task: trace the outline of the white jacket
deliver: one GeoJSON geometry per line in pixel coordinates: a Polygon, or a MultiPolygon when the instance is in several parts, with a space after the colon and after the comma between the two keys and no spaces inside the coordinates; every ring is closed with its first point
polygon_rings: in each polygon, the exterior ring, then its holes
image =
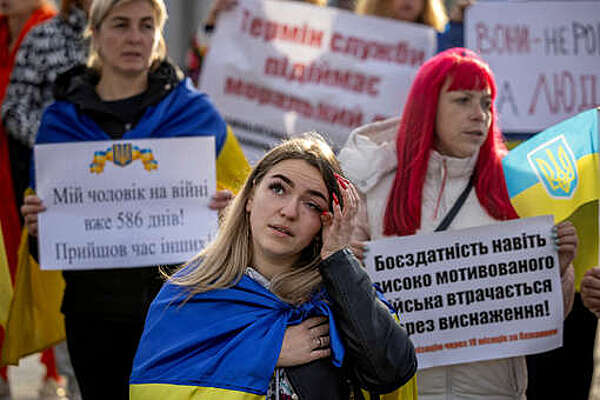
{"type": "MultiPolygon", "coordinates": [[[[361,127],[353,131],[339,157],[344,172],[353,182],[363,197],[364,203],[359,212],[353,236],[358,240],[374,240],[383,237],[383,218],[395,174],[397,162],[395,147],[395,138],[399,123],[399,117],[361,127]]],[[[491,400],[524,399],[527,382],[527,371],[524,357],[508,358],[424,369],[419,371],[417,379],[420,400],[461,400],[485,398],[491,400]]],[[[420,233],[431,232],[438,226],[467,184],[475,164],[477,155],[466,159],[448,157],[432,151],[424,184],[420,233]]],[[[448,229],[452,230],[497,223],[480,205],[473,189],[448,229]]],[[[572,306],[574,287],[574,272],[571,266],[562,278],[563,293],[566,315],[572,306]]]]}

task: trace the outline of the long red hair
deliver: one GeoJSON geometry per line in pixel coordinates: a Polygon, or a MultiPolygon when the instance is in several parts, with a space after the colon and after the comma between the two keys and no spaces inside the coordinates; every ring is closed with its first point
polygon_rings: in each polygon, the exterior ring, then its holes
{"type": "MultiPolygon", "coordinates": [[[[496,97],[497,91],[493,74],[489,66],[471,50],[460,48],[453,48],[438,54],[422,65],[413,81],[401,120],[396,140],[398,166],[388,201],[384,218],[384,235],[413,235],[421,225],[421,210],[422,194],[429,158],[434,145],[435,125],[440,90],[447,79],[452,80],[447,91],[464,90],[483,90],[489,87],[493,101],[496,97]]],[[[500,159],[508,152],[497,124],[495,107],[492,103],[492,120],[486,140],[481,146],[475,168],[475,178],[474,187],[480,204],[494,219],[501,220],[513,219],[518,217],[509,200],[500,159]]]]}

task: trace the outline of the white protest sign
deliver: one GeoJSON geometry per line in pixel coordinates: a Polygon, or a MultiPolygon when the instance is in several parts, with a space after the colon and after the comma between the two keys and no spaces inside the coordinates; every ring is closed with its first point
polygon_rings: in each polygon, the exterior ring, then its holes
{"type": "Polygon", "coordinates": [[[480,53],[493,69],[498,85],[498,93],[496,104],[500,117],[500,124],[503,131],[522,132],[537,132],[583,111],[600,105],[600,2],[552,2],[497,3],[491,2],[477,3],[467,9],[465,17],[465,38],[466,46],[480,53]]]}
{"type": "Polygon", "coordinates": [[[216,189],[215,166],[215,146],[213,136],[146,140],[104,141],[35,145],[36,192],[48,210],[39,214],[39,230],[40,264],[43,269],[89,269],[134,267],[182,263],[195,256],[217,232],[217,213],[208,208],[208,204],[216,189]]]}
{"type": "Polygon", "coordinates": [[[332,8],[323,8],[295,2],[242,0],[233,11],[221,14],[202,72],[200,88],[207,93],[234,131],[248,159],[253,163],[268,149],[286,137],[312,130],[316,130],[323,134],[337,150],[343,145],[352,129],[375,120],[400,115],[413,77],[420,65],[434,54],[436,43],[434,30],[421,24],[405,23],[388,19],[356,15],[349,12],[332,8]]]}
{"type": "Polygon", "coordinates": [[[396,309],[415,346],[420,369],[437,366],[516,356],[546,351],[562,345],[563,302],[558,260],[551,235],[552,217],[544,216],[467,229],[403,237],[388,238],[370,242],[366,262],[369,275],[396,309]]]}

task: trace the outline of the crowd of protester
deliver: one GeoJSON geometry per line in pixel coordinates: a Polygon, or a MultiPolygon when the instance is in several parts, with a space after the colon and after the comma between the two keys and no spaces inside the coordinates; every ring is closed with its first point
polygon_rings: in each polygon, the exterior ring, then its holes
{"type": "MultiPolygon", "coordinates": [[[[217,190],[209,205],[221,214],[218,238],[183,267],[143,265],[138,267],[63,272],[65,287],[61,310],[65,317],[66,344],[42,352],[45,376],[39,396],[44,399],[132,399],[191,398],[195,394],[228,398],[225,392],[266,393],[267,399],[377,399],[382,393],[397,393],[395,399],[525,399],[549,398],[554,389],[545,381],[551,373],[558,378],[568,359],[543,355],[528,362],[521,356],[417,370],[415,350],[405,330],[394,320],[394,311],[371,284],[361,265],[368,240],[485,225],[518,218],[509,200],[500,161],[507,152],[495,111],[496,83],[489,65],[473,51],[464,49],[463,14],[470,1],[456,1],[448,13],[442,0],[305,0],[315,6],[344,8],[353,12],[428,26],[437,33],[437,54],[422,65],[414,79],[402,115],[349,131],[347,144],[337,156],[319,135],[314,133],[277,145],[251,169],[231,128],[197,86],[206,52],[220,15],[237,7],[242,0],[215,0],[191,44],[184,71],[168,59],[163,30],[168,13],[163,0],[62,0],[59,11],[48,0],[0,0],[0,224],[11,278],[14,285],[20,244],[37,260],[38,215],[47,209],[36,193],[32,155],[34,144],[197,136],[216,136],[217,190]],[[271,237],[274,232],[293,243],[284,248],[271,237]],[[243,321],[264,321],[248,330],[243,321]],[[211,376],[198,382],[192,376],[211,376]],[[469,126],[468,138],[460,132],[469,126]]],[[[564,221],[555,226],[565,319],[571,310],[581,318],[600,317],[600,269],[590,267],[575,295],[573,266],[578,240],[574,225],[564,221]]],[[[0,368],[0,400],[11,398],[6,366],[0,368]]],[[[592,367],[586,364],[582,390],[574,399],[587,399],[592,367]]],[[[0,346],[5,333],[0,325],[0,346]]]]}

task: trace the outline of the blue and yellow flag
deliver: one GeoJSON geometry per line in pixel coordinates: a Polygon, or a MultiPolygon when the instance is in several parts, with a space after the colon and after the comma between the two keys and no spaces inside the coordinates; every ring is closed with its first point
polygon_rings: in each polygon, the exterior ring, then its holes
{"type": "Polygon", "coordinates": [[[186,289],[166,283],[151,305],[135,359],[130,380],[130,396],[131,400],[186,399],[253,400],[264,399],[278,358],[287,326],[297,324],[309,317],[317,315],[329,316],[329,329],[334,366],[340,366],[343,359],[344,349],[323,290],[308,302],[296,307],[289,305],[255,281],[244,275],[238,284],[230,288],[214,290],[187,298],[186,289]]]}
{"type": "Polygon", "coordinates": [[[512,150],[503,160],[504,171],[509,196],[516,211],[520,217],[526,217],[549,214],[554,215],[556,222],[571,218],[577,227],[580,244],[575,264],[577,288],[585,270],[598,264],[598,217],[597,206],[600,193],[600,169],[598,149],[598,109],[592,109],[564,121],[541,132],[512,150]]]}

